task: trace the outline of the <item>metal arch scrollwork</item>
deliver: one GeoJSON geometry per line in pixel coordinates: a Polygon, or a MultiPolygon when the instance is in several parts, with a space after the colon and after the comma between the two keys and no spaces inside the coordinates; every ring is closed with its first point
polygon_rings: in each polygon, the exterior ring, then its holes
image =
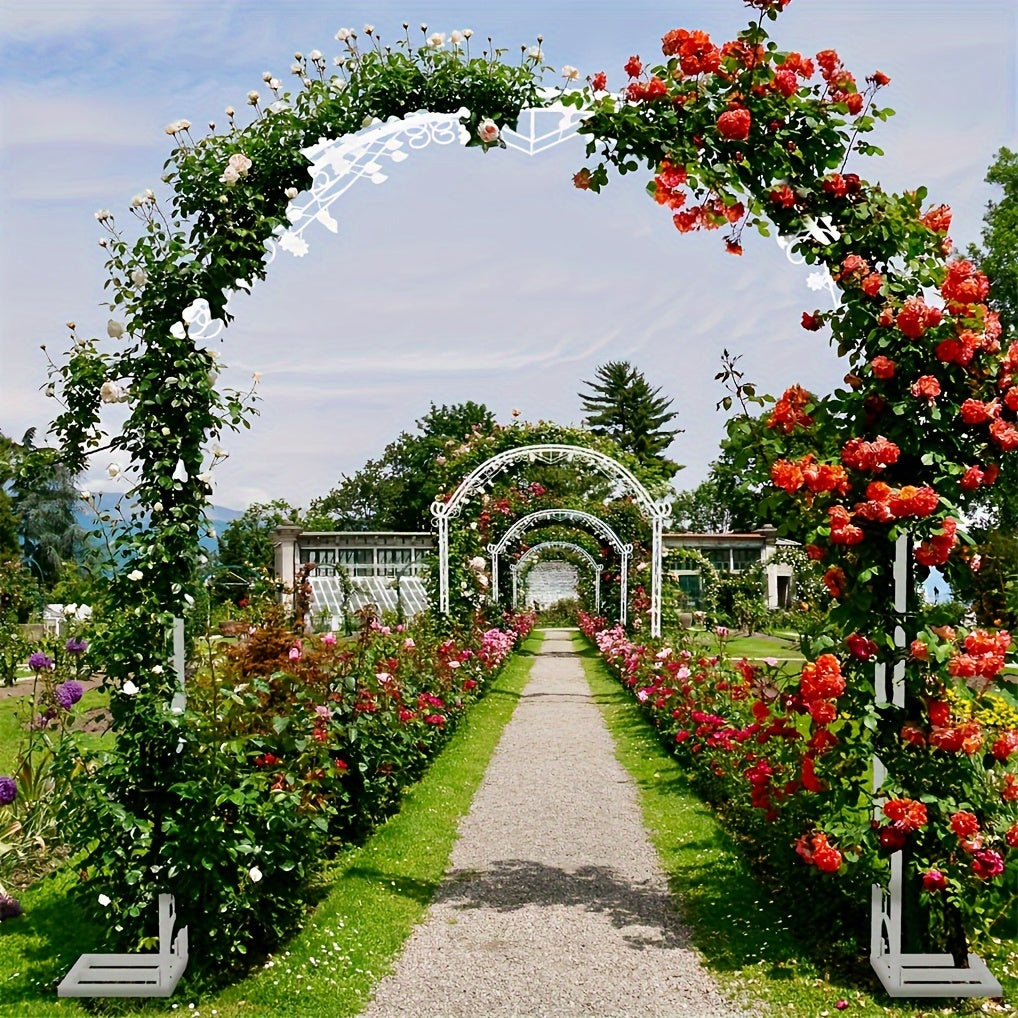
{"type": "MultiPolygon", "coordinates": [[[[272,262],[280,249],[302,258],[310,250],[305,232],[316,221],[335,234],[339,225],[330,208],[359,180],[367,179],[375,185],[387,181],[386,165],[403,162],[409,155],[430,145],[466,144],[471,137],[463,122],[469,111],[461,109],[453,113],[437,113],[424,110],[370,125],[357,133],[334,139],[324,139],[301,151],[310,161],[311,188],[287,207],[288,227],[279,227],[274,236],[267,241],[267,263],[272,262]]],[[[562,93],[553,89],[542,89],[543,105],[522,111],[516,129],[504,129],[502,138],[507,147],[531,156],[547,150],[574,136],[580,123],[588,114],[558,101],[562,93]]]]}
{"type": "Polygon", "coordinates": [[[500,555],[507,546],[527,531],[545,520],[579,523],[588,528],[611,545],[624,558],[632,553],[632,545],[624,543],[614,529],[594,515],[581,510],[559,509],[545,509],[536,511],[520,518],[511,526],[497,543],[489,546],[490,552],[494,555],[500,555]]]}

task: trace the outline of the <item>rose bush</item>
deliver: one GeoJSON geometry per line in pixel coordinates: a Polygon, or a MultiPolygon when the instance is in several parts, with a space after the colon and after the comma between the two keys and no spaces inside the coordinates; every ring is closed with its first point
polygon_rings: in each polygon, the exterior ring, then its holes
{"type": "Polygon", "coordinates": [[[188,684],[188,709],[174,718],[174,782],[167,790],[159,826],[123,808],[124,787],[136,779],[121,754],[86,761],[90,778],[73,784],[74,841],[84,853],[76,894],[88,910],[104,919],[124,948],[139,946],[138,918],[151,915],[159,891],[174,892],[182,921],[188,924],[193,962],[210,971],[238,966],[248,955],[264,952],[297,927],[305,914],[311,882],[337,847],[363,837],[398,805],[401,790],[420,776],[470,704],[482,695],[515,645],[533,626],[533,615],[508,616],[501,627],[441,636],[423,618],[410,627],[367,621],[354,641],[331,634],[298,635],[278,608],[234,646],[219,644],[206,665],[188,684]]]}
{"type": "MultiPolygon", "coordinates": [[[[903,851],[910,894],[928,905],[926,936],[946,942],[953,908],[961,914],[968,934],[986,937],[994,924],[1018,906],[1018,711],[1013,698],[991,687],[1009,643],[1009,635],[929,629],[913,644],[912,655],[928,663],[939,655],[966,684],[984,690],[978,705],[955,689],[928,703],[932,726],[918,726],[901,714],[897,753],[882,753],[892,776],[885,785],[878,810],[870,808],[869,733],[875,722],[874,708],[844,709],[850,682],[836,656],[827,652],[792,675],[776,664],[729,660],[725,651],[727,632],[720,630],[718,652],[703,656],[677,644],[635,642],[619,627],[581,612],[580,627],[595,642],[609,667],[634,697],[752,858],[787,889],[808,881],[825,880],[824,893],[805,897],[812,919],[861,938],[867,918],[863,913],[870,883],[886,880],[889,855],[903,851]]],[[[864,661],[876,656],[874,643],[853,633],[844,642],[844,656],[864,661]]]]}

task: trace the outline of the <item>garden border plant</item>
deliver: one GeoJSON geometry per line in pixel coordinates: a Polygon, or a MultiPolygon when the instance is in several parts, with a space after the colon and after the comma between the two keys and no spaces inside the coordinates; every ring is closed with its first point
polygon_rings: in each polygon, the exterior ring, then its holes
{"type": "MultiPolygon", "coordinates": [[[[743,227],[780,231],[809,262],[827,265],[841,293],[838,309],[803,313],[804,329],[830,328],[832,342],[849,365],[846,387],[820,399],[794,385],[773,405],[763,443],[774,481],[813,530],[810,554],[827,562],[826,584],[837,600],[828,645],[804,670],[798,701],[810,718],[811,764],[817,787],[843,807],[825,830],[804,830],[806,862],[834,874],[877,846],[858,806],[873,795],[909,853],[909,887],[919,886],[961,963],[964,959],[963,907],[977,923],[979,890],[1018,865],[1008,758],[1018,749],[1018,735],[995,748],[988,767],[979,753],[987,734],[964,723],[954,704],[978,701],[1003,668],[1008,634],[922,631],[904,653],[894,640],[895,627],[911,624],[891,607],[891,548],[903,534],[920,569],[945,564],[964,539],[957,521],[973,493],[995,481],[1000,460],[1018,449],[1018,342],[1008,342],[987,302],[988,282],[967,260],[951,258],[947,206],[925,207],[925,188],[895,196],[845,170],[851,154],[880,154],[864,136],[892,113],[875,102],[888,77],[875,70],[862,90],[833,49],[809,58],[780,50],[763,28],[790,0],[745,0],[759,15],[736,39],[717,47],[704,32],[676,29],[663,36],[664,64],[649,69],[633,55],[621,96],[608,93],[606,73],[594,74],[589,88],[560,97],[586,114],[580,129],[596,164],[576,173],[575,186],[596,191],[608,184],[608,170],[651,172],[650,191],[680,232],[724,227],[728,251],[741,255],[743,227]],[[907,690],[903,705],[873,705],[875,664],[899,667],[907,690]],[[888,764],[889,776],[876,791],[868,787],[873,750],[888,764]],[[806,437],[814,450],[788,458],[788,443],[806,437]]],[[[471,33],[434,34],[415,47],[408,35],[390,48],[366,25],[364,49],[349,29],[337,34],[345,49],[332,76],[318,50],[297,58],[294,94],[266,74],[271,103],[249,92],[254,120],[241,127],[230,108],[228,131],[194,140],[187,120],[166,126],[176,144],[163,179],[174,190],[167,210],[150,190],[131,203],[142,230],[132,243],[107,211],[96,214],[107,235],[110,346],[74,335],[69,359],[53,368],[53,389],[66,407],[54,423],[68,468],[78,471],[90,453],[106,449],[127,458],[137,523],[116,536],[121,567],[111,583],[102,654],[111,685],[137,694],[112,698],[123,780],[108,789],[124,820],[159,832],[176,808],[171,794],[183,724],[164,708],[171,692],[162,635],[171,616],[185,614],[194,588],[210,476],[223,430],[248,426],[255,392],[217,391],[218,354],[192,339],[208,317],[230,321],[227,298],[266,275],[265,242],[287,223],[287,205],[307,183],[304,146],[422,109],[460,113],[471,146],[489,149],[523,109],[547,103],[535,85],[544,59],[538,44],[511,66],[490,46],[480,57],[470,55],[471,33]],[[108,441],[102,428],[102,402],[126,402],[127,421],[108,441]]]]}

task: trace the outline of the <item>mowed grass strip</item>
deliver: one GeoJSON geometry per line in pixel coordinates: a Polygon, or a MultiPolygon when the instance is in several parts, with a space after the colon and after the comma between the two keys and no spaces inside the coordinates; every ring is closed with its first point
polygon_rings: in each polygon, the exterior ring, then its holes
{"type": "MultiPolygon", "coordinates": [[[[483,699],[472,707],[419,783],[405,793],[400,811],[381,826],[363,846],[349,849],[331,863],[322,879],[323,897],[304,929],[256,973],[215,995],[203,994],[185,978],[170,1001],[108,1001],[90,1007],[89,1012],[116,1015],[172,1013],[237,1018],[242,1015],[269,1018],[342,1018],[358,1014],[369,1002],[374,985],[391,970],[406,939],[423,916],[448,865],[460,818],[467,812],[493,752],[525,686],[542,637],[535,632],[516,652],[483,699]]],[[[0,931],[0,1016],[47,1016],[86,1013],[77,1002],[54,1000],[52,955],[62,954],[60,977],[81,951],[103,950],[99,931],[73,928],[71,949],[52,924],[35,934],[30,926],[33,915],[73,911],[62,902],[69,875],[63,872],[23,895],[26,916],[0,931]]]]}
{"type": "MultiPolygon", "coordinates": [[[[747,1003],[759,1014],[812,1018],[843,1013],[854,1016],[915,1016],[983,1014],[984,999],[891,1000],[864,967],[855,980],[827,971],[808,941],[824,931],[795,930],[794,914],[786,902],[807,888],[786,888],[780,901],[757,881],[734,843],[690,784],[680,765],[666,748],[630,693],[610,673],[595,649],[580,636],[573,641],[581,657],[590,687],[616,742],[616,756],[636,782],[645,824],[684,916],[692,929],[693,943],[721,988],[735,1001],[747,1003]],[[843,1011],[836,1008],[840,1000],[849,1004],[843,1011]]],[[[999,939],[978,949],[1002,983],[1007,1002],[1018,1000],[1018,943],[999,939]]],[[[990,1004],[994,1014],[1015,1014],[1007,1005],[1001,1010],[990,1004]]]]}

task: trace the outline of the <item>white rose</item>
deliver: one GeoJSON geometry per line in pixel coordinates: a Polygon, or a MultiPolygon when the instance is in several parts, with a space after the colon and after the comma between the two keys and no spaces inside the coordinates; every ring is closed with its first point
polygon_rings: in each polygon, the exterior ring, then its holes
{"type": "Polygon", "coordinates": [[[344,42],[348,40],[352,34],[352,30],[348,28],[340,28],[335,35],[336,41],[344,42]]]}
{"type": "Polygon", "coordinates": [[[262,80],[267,83],[271,80],[273,76],[271,72],[265,71],[262,75],[262,80]]]}
{"type": "Polygon", "coordinates": [[[186,482],[189,476],[182,458],[179,458],[172,473],[172,479],[179,482],[186,482]]]}
{"type": "Polygon", "coordinates": [[[108,907],[111,903],[111,898],[103,893],[98,896],[98,903],[104,907],[108,907]]]}
{"type": "Polygon", "coordinates": [[[128,679],[123,683],[121,691],[125,695],[131,696],[136,695],[139,691],[139,689],[132,680],[128,679]]]}
{"type": "Polygon", "coordinates": [[[239,172],[232,166],[228,165],[224,170],[220,178],[220,181],[230,186],[234,185],[240,178],[239,172]]]}
{"type": "Polygon", "coordinates": [[[476,571],[483,572],[487,566],[487,562],[485,558],[481,556],[476,556],[469,561],[469,566],[476,571]]]}
{"type": "Polygon", "coordinates": [[[131,276],[132,281],[135,285],[140,287],[145,285],[148,279],[147,273],[142,269],[139,268],[132,271],[131,276]]]}
{"type": "Polygon", "coordinates": [[[252,105],[256,105],[259,100],[259,92],[252,90],[247,95],[247,100],[248,104],[252,105]]]}
{"type": "Polygon", "coordinates": [[[108,403],[113,403],[120,402],[124,396],[124,392],[123,387],[117,382],[108,380],[102,384],[100,391],[100,395],[103,402],[108,403]]]}
{"type": "Polygon", "coordinates": [[[258,867],[254,866],[249,869],[248,874],[252,882],[256,883],[262,880],[263,875],[258,867]]]}
{"type": "Polygon", "coordinates": [[[268,83],[271,90],[276,91],[281,87],[281,83],[280,79],[273,77],[268,83]]]}
{"type": "Polygon", "coordinates": [[[157,501],[157,502],[153,504],[153,510],[157,513],[161,513],[163,510],[163,504],[161,501],[157,501]]]}
{"type": "Polygon", "coordinates": [[[112,218],[112,214],[109,210],[102,209],[95,211],[94,216],[97,221],[101,223],[106,221],[112,218]]]}
{"type": "Polygon", "coordinates": [[[125,330],[123,324],[113,319],[110,319],[107,324],[107,333],[110,338],[118,339],[122,337],[125,330]]]}
{"type": "Polygon", "coordinates": [[[490,144],[496,141],[499,137],[500,131],[497,125],[490,118],[486,118],[480,121],[478,128],[478,135],[481,141],[486,144],[490,144]]]}
{"type": "Polygon", "coordinates": [[[322,60],[323,55],[320,50],[314,49],[309,54],[309,58],[316,63],[322,60]]]}
{"type": "Polygon", "coordinates": [[[141,570],[137,569],[133,569],[127,576],[128,579],[134,582],[142,580],[144,575],[141,570]]]}
{"type": "Polygon", "coordinates": [[[374,30],[374,26],[370,24],[365,24],[363,30],[366,34],[370,35],[374,30]]]}
{"type": "Polygon", "coordinates": [[[473,33],[473,29],[464,29],[463,34],[464,38],[468,40],[472,37],[473,33]]]}
{"type": "Polygon", "coordinates": [[[455,45],[459,45],[464,39],[463,33],[458,30],[455,30],[450,33],[450,42],[455,45]]]}
{"type": "Polygon", "coordinates": [[[243,153],[234,153],[229,158],[228,165],[236,170],[239,176],[246,176],[252,165],[252,160],[243,153]]]}
{"type": "Polygon", "coordinates": [[[163,426],[161,429],[161,433],[164,437],[168,437],[171,433],[171,429],[167,426],[163,426]]]}
{"type": "Polygon", "coordinates": [[[579,76],[579,71],[577,68],[570,65],[565,65],[562,69],[562,76],[568,81],[575,81],[579,76]]]}
{"type": "Polygon", "coordinates": [[[92,616],[93,612],[91,606],[83,604],[78,606],[77,617],[79,621],[88,621],[92,616]]]}
{"type": "Polygon", "coordinates": [[[108,477],[115,478],[121,473],[121,468],[119,464],[115,462],[111,462],[107,468],[108,477]]]}
{"type": "Polygon", "coordinates": [[[427,45],[434,47],[441,47],[445,42],[445,34],[437,32],[427,38],[427,45]]]}
{"type": "Polygon", "coordinates": [[[130,203],[132,208],[137,208],[143,206],[148,201],[147,196],[143,193],[138,193],[133,196],[130,203]]]}
{"type": "Polygon", "coordinates": [[[530,47],[527,53],[528,58],[537,61],[543,60],[544,55],[542,50],[539,45],[530,47]]]}
{"type": "Polygon", "coordinates": [[[298,195],[298,189],[294,187],[288,187],[284,193],[287,198],[291,200],[295,199],[298,195]]]}

